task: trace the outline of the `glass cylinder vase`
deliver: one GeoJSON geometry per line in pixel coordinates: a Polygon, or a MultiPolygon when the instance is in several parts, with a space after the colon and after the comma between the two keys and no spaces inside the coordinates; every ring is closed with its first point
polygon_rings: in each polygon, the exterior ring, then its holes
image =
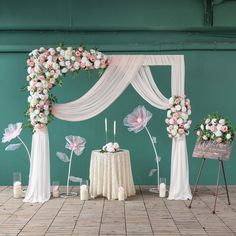
{"type": "Polygon", "coordinates": [[[14,198],[16,198],[17,199],[22,197],[22,186],[21,173],[19,172],[14,172],[13,175],[13,194],[14,198]]]}

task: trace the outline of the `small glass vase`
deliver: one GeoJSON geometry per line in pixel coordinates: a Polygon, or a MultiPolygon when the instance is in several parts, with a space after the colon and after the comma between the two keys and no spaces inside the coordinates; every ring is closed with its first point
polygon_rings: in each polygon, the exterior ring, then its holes
{"type": "Polygon", "coordinates": [[[14,172],[13,175],[13,194],[14,198],[18,199],[21,198],[22,198],[22,186],[21,173],[19,172],[14,172]]]}
{"type": "Polygon", "coordinates": [[[59,181],[53,181],[52,184],[52,197],[54,198],[58,198],[60,196],[59,185],[59,181]]]}

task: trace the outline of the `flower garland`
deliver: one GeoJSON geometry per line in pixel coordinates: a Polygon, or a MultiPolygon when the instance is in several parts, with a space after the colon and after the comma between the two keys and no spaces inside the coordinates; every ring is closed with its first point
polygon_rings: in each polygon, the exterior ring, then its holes
{"type": "Polygon", "coordinates": [[[208,115],[201,124],[197,125],[195,129],[198,137],[198,141],[215,141],[218,143],[230,143],[233,141],[235,133],[235,129],[229,121],[229,120],[218,113],[214,113],[208,115]]]}
{"type": "Polygon", "coordinates": [[[25,113],[29,118],[30,123],[27,125],[37,129],[45,127],[52,119],[51,108],[53,102],[54,104],[58,99],[49,92],[54,86],[62,84],[62,77],[68,72],[77,72],[80,70],[90,70],[99,69],[102,73],[109,64],[109,58],[101,52],[91,48],[88,52],[84,47],[75,48],[69,47],[65,48],[61,47],[47,49],[43,47],[36,49],[31,52],[27,61],[28,71],[27,80],[29,84],[26,88],[30,93],[28,100],[28,107],[25,113]]]}
{"type": "Polygon", "coordinates": [[[167,110],[167,117],[165,121],[168,126],[167,129],[169,138],[177,138],[189,134],[189,130],[192,122],[189,118],[191,114],[191,109],[190,100],[184,95],[182,96],[172,96],[169,100],[169,107],[167,110]]]}

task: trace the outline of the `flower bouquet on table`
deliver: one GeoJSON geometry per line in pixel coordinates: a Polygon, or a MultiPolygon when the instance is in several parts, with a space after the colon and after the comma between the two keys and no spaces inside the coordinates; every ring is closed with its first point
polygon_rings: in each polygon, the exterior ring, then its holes
{"type": "Polygon", "coordinates": [[[78,194],[74,192],[69,192],[69,182],[81,182],[82,180],[83,179],[78,177],[72,176],[70,174],[73,155],[74,153],[76,156],[80,156],[85,148],[86,140],[83,138],[79,136],[75,136],[69,135],[71,136],[66,136],[65,138],[67,142],[65,148],[71,150],[70,155],[70,157],[68,157],[66,153],[58,152],[56,154],[60,160],[64,162],[69,163],[67,181],[66,193],[61,194],[62,197],[66,197],[75,196],[78,194]]]}
{"type": "Polygon", "coordinates": [[[195,128],[197,136],[197,143],[195,147],[193,156],[200,156],[202,151],[202,156],[207,157],[214,159],[222,158],[223,159],[228,159],[232,148],[232,143],[234,139],[235,133],[235,129],[229,120],[218,113],[210,114],[199,124],[195,128]]]}
{"type": "Polygon", "coordinates": [[[119,144],[116,142],[114,143],[110,142],[108,143],[105,145],[104,145],[100,151],[102,153],[107,153],[105,152],[113,153],[121,151],[120,148],[119,144]]]}
{"type": "Polygon", "coordinates": [[[189,130],[192,122],[189,118],[191,114],[191,109],[190,100],[184,95],[182,96],[172,96],[169,100],[169,107],[167,110],[167,117],[165,121],[168,126],[167,129],[169,138],[178,138],[189,134],[189,130]]]}

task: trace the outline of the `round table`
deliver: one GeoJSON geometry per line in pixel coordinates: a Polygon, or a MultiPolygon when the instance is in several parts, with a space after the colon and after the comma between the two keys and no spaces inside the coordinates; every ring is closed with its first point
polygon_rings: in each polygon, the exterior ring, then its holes
{"type": "Polygon", "coordinates": [[[109,152],[102,153],[98,150],[94,150],[91,155],[90,166],[90,192],[92,199],[100,195],[107,197],[108,200],[114,199],[118,199],[118,190],[121,185],[124,189],[127,197],[134,195],[136,194],[133,179],[130,159],[130,155],[128,150],[122,150],[118,152],[114,153],[107,153],[109,152]]]}

